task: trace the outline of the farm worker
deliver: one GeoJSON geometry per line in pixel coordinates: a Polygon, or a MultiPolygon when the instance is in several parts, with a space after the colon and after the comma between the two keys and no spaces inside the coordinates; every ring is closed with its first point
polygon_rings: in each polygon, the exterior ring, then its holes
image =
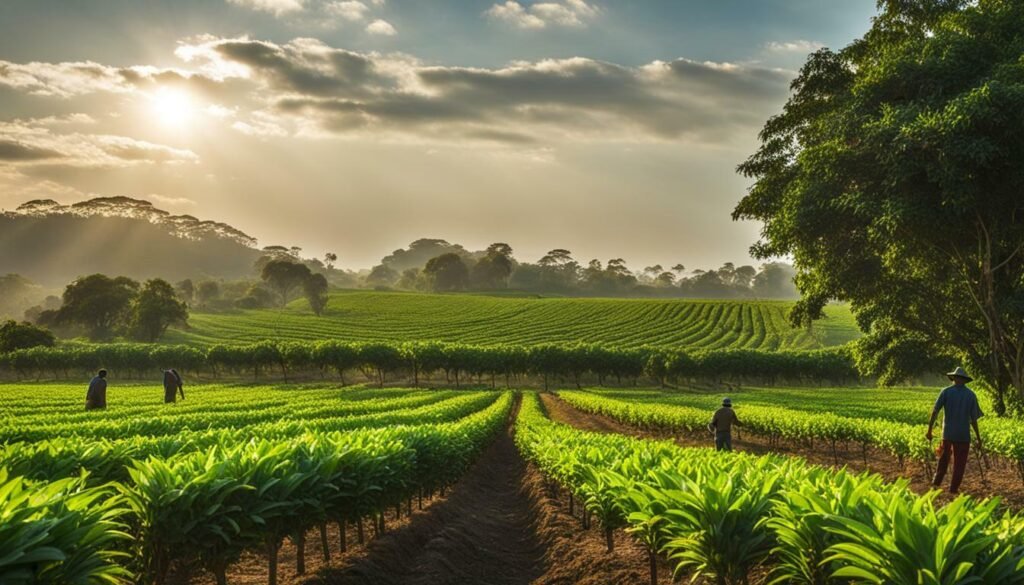
{"type": "Polygon", "coordinates": [[[930,419],[926,437],[931,442],[933,435],[933,427],[940,409],[944,411],[942,439],[938,452],[939,458],[933,482],[934,487],[940,487],[948,466],[952,452],[953,468],[949,493],[957,494],[966,469],[970,444],[970,429],[973,428],[980,449],[982,444],[977,421],[983,416],[976,395],[965,384],[972,380],[962,367],[958,367],[946,375],[954,384],[942,390],[935,403],[930,419]]]}
{"type": "Polygon", "coordinates": [[[163,372],[163,382],[165,403],[174,403],[176,400],[176,394],[179,392],[183,401],[185,398],[182,379],[175,369],[168,369],[163,372]]]}
{"type": "Polygon", "coordinates": [[[86,410],[101,409],[105,409],[107,405],[106,400],[107,380],[106,382],[107,371],[104,369],[100,369],[97,374],[90,382],[88,387],[85,408],[86,410]]]}
{"type": "Polygon", "coordinates": [[[717,451],[731,451],[731,431],[732,425],[742,426],[735,413],[732,408],[731,398],[725,397],[722,402],[722,407],[715,412],[711,421],[708,426],[709,431],[714,432],[715,438],[715,446],[717,451]]]}

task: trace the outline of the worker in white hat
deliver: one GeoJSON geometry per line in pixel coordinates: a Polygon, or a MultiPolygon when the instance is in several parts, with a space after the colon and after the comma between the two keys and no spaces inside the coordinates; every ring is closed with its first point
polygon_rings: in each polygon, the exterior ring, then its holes
{"type": "Polygon", "coordinates": [[[973,380],[962,367],[958,367],[953,371],[946,374],[954,384],[942,390],[939,395],[932,411],[926,436],[927,440],[932,441],[934,425],[940,410],[944,412],[943,421],[942,440],[937,453],[939,457],[935,475],[932,484],[940,488],[952,454],[953,468],[949,493],[954,494],[958,493],[966,469],[971,439],[970,432],[972,427],[977,439],[978,449],[983,448],[977,420],[983,416],[975,393],[965,385],[973,380]]]}

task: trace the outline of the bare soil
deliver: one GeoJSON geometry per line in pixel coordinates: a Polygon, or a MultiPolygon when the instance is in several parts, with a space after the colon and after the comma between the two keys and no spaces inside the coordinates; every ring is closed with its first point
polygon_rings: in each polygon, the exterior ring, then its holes
{"type": "MultiPolygon", "coordinates": [[[[426,502],[422,511],[414,504],[411,516],[403,505],[402,516],[396,521],[393,510],[387,513],[387,530],[375,538],[367,520],[365,529],[366,545],[356,545],[356,527],[347,527],[348,552],[338,553],[339,529],[329,526],[330,563],[323,562],[319,531],[311,530],[306,537],[306,575],[295,574],[296,548],[287,541],[280,552],[279,584],[286,585],[398,584],[407,585],[643,585],[649,584],[649,559],[646,549],[623,530],[614,531],[615,551],[607,552],[604,532],[595,520],[584,530],[578,503],[570,515],[568,497],[521,457],[508,430],[500,435],[460,481],[442,497],[438,495],[426,502]]],[[[246,555],[229,570],[228,582],[234,585],[267,584],[267,557],[256,553],[246,555]]],[[[205,585],[214,583],[212,576],[179,571],[168,581],[173,584],[205,585]]],[[[659,585],[672,583],[670,569],[659,559],[659,585]]]]}
{"type": "MultiPolygon", "coordinates": [[[[734,429],[732,442],[734,450],[758,454],[773,453],[801,457],[811,463],[822,466],[847,469],[855,472],[868,471],[879,474],[889,481],[905,478],[910,481],[910,487],[921,494],[932,488],[933,470],[918,462],[908,461],[902,466],[898,459],[883,451],[870,449],[865,454],[859,445],[838,445],[835,454],[826,441],[810,445],[792,443],[770,444],[767,438],[739,429],[734,429]]],[[[608,417],[582,412],[552,394],[544,393],[540,398],[552,419],[586,430],[619,433],[631,436],[674,440],[678,445],[690,447],[714,447],[711,434],[671,434],[661,431],[645,430],[620,423],[608,417]]],[[[1024,485],[1011,463],[990,457],[986,467],[977,451],[972,451],[960,492],[979,497],[999,496],[1007,507],[1014,509],[1024,508],[1024,485]]],[[[944,486],[948,488],[952,470],[952,463],[944,479],[944,486]]],[[[940,501],[949,501],[953,497],[944,491],[939,497],[940,501]]],[[[737,413],[742,421],[742,408],[737,408],[737,413]]]]}

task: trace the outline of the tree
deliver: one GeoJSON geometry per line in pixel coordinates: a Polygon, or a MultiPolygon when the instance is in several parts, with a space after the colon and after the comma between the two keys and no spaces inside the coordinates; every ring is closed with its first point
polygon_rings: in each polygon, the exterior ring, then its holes
{"type": "Polygon", "coordinates": [[[672,267],[671,270],[677,274],[679,276],[683,275],[681,274],[685,271],[685,267],[682,263],[678,263],[672,267]]]}
{"type": "Polygon", "coordinates": [[[84,326],[91,339],[105,339],[110,337],[126,324],[132,302],[137,294],[139,286],[137,282],[125,277],[111,278],[102,274],[93,274],[76,280],[67,286],[63,294],[63,304],[58,313],[58,321],[65,323],[75,323],[84,326]]]}
{"type": "Polygon", "coordinates": [[[50,331],[27,322],[18,323],[13,320],[9,320],[0,325],[0,353],[41,346],[49,347],[55,345],[55,336],[50,331]]]}
{"type": "Polygon", "coordinates": [[[320,316],[326,307],[328,300],[328,283],[325,276],[321,274],[310,274],[306,279],[303,285],[304,296],[308,301],[312,310],[316,316],[320,316]]]}
{"type": "Polygon", "coordinates": [[[194,297],[196,302],[199,307],[205,307],[220,296],[220,288],[217,282],[211,280],[201,281],[197,288],[194,297]]]}
{"type": "Polygon", "coordinates": [[[388,265],[380,264],[372,268],[369,274],[366,278],[366,284],[373,286],[393,286],[398,278],[398,273],[388,265]]]}
{"type": "Polygon", "coordinates": [[[254,284],[249,287],[244,296],[238,299],[234,303],[236,307],[244,309],[252,309],[269,308],[275,306],[275,299],[273,294],[261,285],[254,284]]]}
{"type": "Polygon", "coordinates": [[[335,253],[331,252],[327,252],[324,257],[324,264],[328,270],[333,269],[334,265],[337,261],[338,257],[335,253]]]}
{"type": "Polygon", "coordinates": [[[469,272],[465,263],[459,255],[454,253],[447,253],[428,260],[423,272],[430,280],[431,286],[434,291],[456,291],[465,289],[469,279],[469,272]]]}
{"type": "Polygon", "coordinates": [[[279,295],[279,306],[284,307],[292,298],[293,291],[303,286],[311,273],[310,269],[304,265],[286,260],[273,260],[264,265],[261,275],[262,279],[279,295]]]}
{"type": "Polygon", "coordinates": [[[419,269],[415,268],[408,268],[402,272],[401,278],[398,281],[395,286],[401,289],[408,290],[424,290],[424,280],[419,269]]]}
{"type": "Polygon", "coordinates": [[[192,279],[185,279],[177,284],[175,288],[178,295],[187,305],[191,305],[194,301],[195,293],[195,288],[192,279]]]}
{"type": "Polygon", "coordinates": [[[733,212],[733,218],[763,221],[762,237],[752,250],[758,258],[792,255],[798,270],[797,284],[803,295],[790,317],[797,324],[820,318],[830,299],[848,300],[868,337],[885,336],[886,343],[861,343],[865,351],[880,351],[911,342],[936,355],[953,351],[990,386],[997,413],[1005,411],[1007,399],[1024,401],[1024,170],[1024,22],[1024,3],[1017,0],[886,0],[869,33],[840,51],[822,49],[811,55],[792,85],[793,93],[781,114],[770,119],[761,132],[761,146],[738,170],[755,183],[733,212]]]}
{"type": "Polygon", "coordinates": [[[512,256],[512,248],[506,243],[494,243],[488,247],[484,256],[473,267],[471,271],[471,280],[474,285],[482,289],[492,289],[507,288],[508,280],[512,273],[515,265],[512,256]]]}
{"type": "Polygon", "coordinates": [[[152,342],[159,339],[170,325],[177,323],[184,324],[188,318],[188,309],[186,304],[178,298],[173,287],[164,280],[157,278],[146,281],[132,304],[131,330],[135,338],[144,341],[152,342]]]}

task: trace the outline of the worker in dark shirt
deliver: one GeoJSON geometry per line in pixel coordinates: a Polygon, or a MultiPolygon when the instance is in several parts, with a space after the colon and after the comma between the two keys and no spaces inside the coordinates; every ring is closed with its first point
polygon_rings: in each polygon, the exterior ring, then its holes
{"type": "Polygon", "coordinates": [[[723,398],[722,407],[715,412],[711,421],[708,426],[709,430],[713,432],[715,436],[715,446],[717,451],[731,451],[731,431],[732,425],[742,426],[732,408],[731,398],[723,398]]]}
{"type": "Polygon", "coordinates": [[[175,369],[168,369],[163,372],[163,380],[165,403],[174,403],[176,400],[176,396],[179,392],[183,401],[185,398],[181,376],[177,373],[175,369]]]}
{"type": "Polygon", "coordinates": [[[105,409],[107,405],[106,400],[107,380],[106,382],[107,371],[102,368],[90,382],[88,387],[85,408],[86,410],[101,409],[105,409]]]}
{"type": "Polygon", "coordinates": [[[934,487],[940,487],[948,466],[952,453],[953,467],[949,493],[954,494],[958,493],[967,465],[971,437],[970,432],[973,427],[979,449],[983,448],[977,421],[983,416],[976,395],[965,385],[972,380],[962,367],[958,367],[946,375],[954,384],[942,390],[935,403],[930,419],[926,437],[930,442],[933,437],[933,428],[940,410],[943,411],[942,441],[938,451],[939,458],[933,482],[934,487]]]}

